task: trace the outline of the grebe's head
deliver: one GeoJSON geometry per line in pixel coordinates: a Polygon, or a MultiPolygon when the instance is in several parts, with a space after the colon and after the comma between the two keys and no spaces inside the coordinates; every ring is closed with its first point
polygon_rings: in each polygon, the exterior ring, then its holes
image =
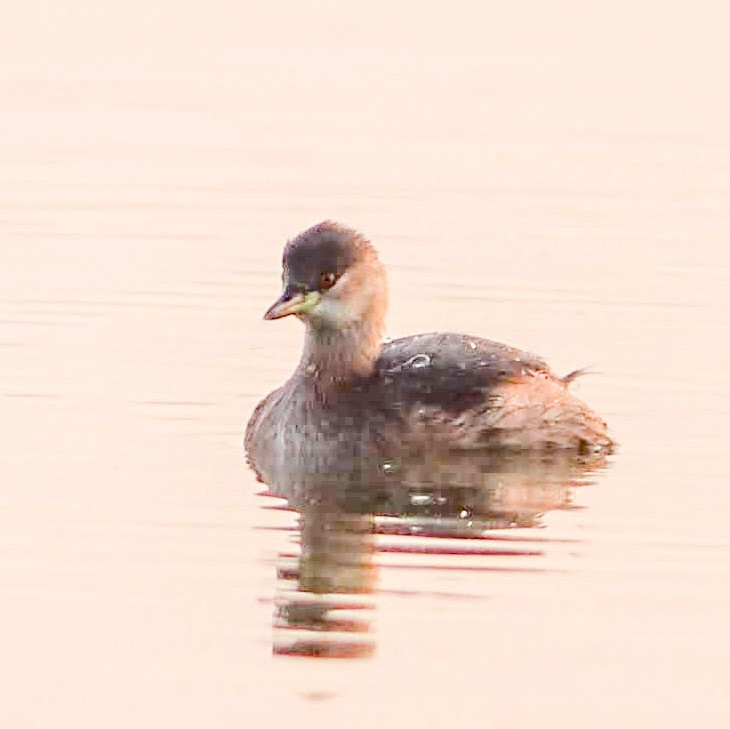
{"type": "Polygon", "coordinates": [[[361,324],[371,325],[375,329],[381,329],[387,305],[387,285],[384,270],[375,250],[366,238],[353,229],[331,221],[325,221],[306,230],[288,243],[283,254],[283,293],[264,315],[264,319],[275,319],[294,314],[315,329],[338,330],[361,324]]]}

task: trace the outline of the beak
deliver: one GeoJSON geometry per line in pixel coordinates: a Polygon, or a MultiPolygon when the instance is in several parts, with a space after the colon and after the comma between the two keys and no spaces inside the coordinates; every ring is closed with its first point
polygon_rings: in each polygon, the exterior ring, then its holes
{"type": "Polygon", "coordinates": [[[264,320],[272,320],[281,318],[290,315],[304,314],[309,312],[319,303],[320,295],[318,292],[314,291],[304,294],[287,285],[278,300],[268,309],[264,315],[264,320]]]}

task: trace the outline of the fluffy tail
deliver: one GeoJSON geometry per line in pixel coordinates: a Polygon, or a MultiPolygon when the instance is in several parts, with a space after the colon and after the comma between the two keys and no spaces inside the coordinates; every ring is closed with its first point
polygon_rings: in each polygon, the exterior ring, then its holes
{"type": "Polygon", "coordinates": [[[580,368],[573,371],[561,378],[561,381],[567,386],[571,384],[574,380],[587,374],[597,374],[597,372],[591,368],[593,366],[588,366],[586,367],[580,368]]]}

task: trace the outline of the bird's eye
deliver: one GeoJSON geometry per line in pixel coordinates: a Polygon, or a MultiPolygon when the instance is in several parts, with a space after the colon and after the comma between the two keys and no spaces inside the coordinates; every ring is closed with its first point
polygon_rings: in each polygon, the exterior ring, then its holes
{"type": "Polygon", "coordinates": [[[323,272],[320,277],[320,290],[326,290],[332,287],[337,281],[337,277],[335,273],[331,272],[323,272]]]}

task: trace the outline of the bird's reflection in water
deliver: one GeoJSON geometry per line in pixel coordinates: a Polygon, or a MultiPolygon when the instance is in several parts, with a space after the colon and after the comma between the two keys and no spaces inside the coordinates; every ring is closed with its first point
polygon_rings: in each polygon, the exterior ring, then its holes
{"type": "Polygon", "coordinates": [[[373,555],[373,517],[368,514],[349,513],[327,499],[317,500],[313,497],[311,502],[302,506],[299,519],[300,545],[299,555],[281,555],[278,567],[278,587],[275,601],[274,652],[278,654],[341,657],[360,657],[370,655],[374,646],[370,630],[371,595],[375,587],[373,555]]]}
{"type": "MultiPolygon", "coordinates": [[[[503,554],[503,550],[491,550],[474,541],[475,550],[447,540],[483,539],[489,536],[490,530],[539,526],[541,516],[548,511],[571,508],[574,488],[590,483],[590,475],[605,464],[606,456],[584,457],[558,451],[540,454],[493,452],[476,454],[457,454],[382,461],[354,475],[334,477],[326,484],[320,476],[293,494],[270,493],[287,498],[288,506],[299,513],[299,551],[280,555],[274,629],[274,654],[332,657],[361,657],[371,655],[376,644],[371,630],[373,597],[376,586],[376,534],[441,538],[427,550],[421,545],[411,548],[405,539],[402,547],[389,546],[388,551],[417,551],[432,554],[503,554]]],[[[524,555],[541,553],[520,551],[524,555]]]]}

